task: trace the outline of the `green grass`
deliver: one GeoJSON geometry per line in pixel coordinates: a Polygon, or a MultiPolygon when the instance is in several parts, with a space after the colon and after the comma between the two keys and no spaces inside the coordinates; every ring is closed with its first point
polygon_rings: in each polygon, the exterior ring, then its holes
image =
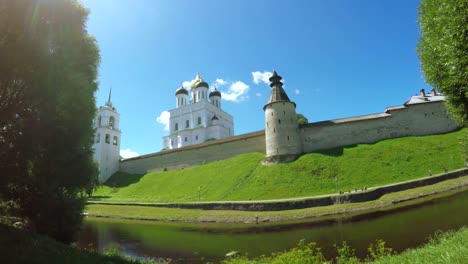
{"type": "MultiPolygon", "coordinates": [[[[95,252],[90,252],[78,249],[74,247],[62,244],[46,237],[34,234],[4,225],[0,223],[0,263],[23,263],[27,264],[36,263],[40,264],[47,263],[85,263],[94,264],[103,263],[114,264],[145,263],[132,259],[121,256],[121,253],[114,250],[109,250],[109,256],[101,255],[95,252]]],[[[145,261],[148,263],[153,263],[155,262],[145,261]]]]}
{"type": "Polygon", "coordinates": [[[302,221],[307,218],[307,222],[314,221],[322,221],[336,217],[337,214],[345,213],[349,216],[372,212],[378,210],[393,210],[402,207],[426,202],[429,200],[451,195],[459,191],[466,191],[466,188],[459,188],[468,185],[468,176],[464,176],[456,179],[447,180],[433,185],[425,186],[394,193],[387,194],[376,200],[359,203],[350,203],[293,210],[251,212],[253,211],[219,210],[185,209],[128,205],[114,205],[88,204],[85,209],[85,212],[92,215],[110,217],[164,221],[197,222],[242,223],[250,223],[254,224],[256,216],[259,216],[259,221],[263,222],[267,221],[277,225],[278,222],[293,221],[302,221]],[[397,201],[407,199],[410,201],[394,204],[393,201],[397,201]],[[426,197],[422,199],[414,199],[412,198],[426,197]],[[451,192],[447,191],[455,190],[451,192]]]}
{"type": "Polygon", "coordinates": [[[313,243],[306,245],[302,243],[296,248],[283,252],[275,253],[270,256],[264,256],[253,259],[249,259],[243,256],[223,261],[224,264],[293,264],[338,263],[342,264],[351,263],[399,264],[403,263],[414,264],[439,263],[468,263],[468,246],[466,242],[468,239],[468,228],[463,228],[456,232],[453,231],[437,235],[426,245],[420,248],[408,250],[399,255],[391,255],[391,249],[386,248],[383,241],[376,241],[372,247],[366,260],[362,262],[355,257],[352,250],[345,243],[337,248],[338,257],[333,261],[324,259],[319,247],[313,243]]]}
{"type": "Polygon", "coordinates": [[[465,129],[452,133],[419,137],[410,137],[386,140],[373,144],[362,144],[306,154],[293,162],[269,166],[260,164],[265,154],[257,153],[244,154],[228,159],[181,170],[149,173],[145,175],[131,175],[118,173],[94,193],[93,199],[97,200],[121,202],[189,202],[198,201],[259,200],[311,196],[332,193],[336,193],[336,189],[345,191],[356,188],[376,186],[409,180],[428,175],[430,170],[434,174],[442,172],[445,168],[451,170],[463,167],[461,151],[459,140],[468,130],[465,129]]]}
{"type": "Polygon", "coordinates": [[[430,263],[434,264],[441,263],[468,263],[468,228],[465,227],[457,232],[448,232],[436,235],[429,243],[421,248],[408,250],[399,255],[389,257],[385,257],[374,262],[380,264],[393,264],[402,263],[421,264],[430,263]]]}

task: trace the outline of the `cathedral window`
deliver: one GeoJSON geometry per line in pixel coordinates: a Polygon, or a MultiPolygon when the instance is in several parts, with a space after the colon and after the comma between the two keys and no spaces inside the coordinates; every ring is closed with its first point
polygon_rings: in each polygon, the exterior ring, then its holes
{"type": "Polygon", "coordinates": [[[114,126],[115,122],[115,118],[112,116],[110,116],[109,121],[109,125],[112,129],[114,126]]]}
{"type": "Polygon", "coordinates": [[[189,128],[190,124],[189,126],[189,120],[186,120],[186,128],[189,128]]]}
{"type": "Polygon", "coordinates": [[[288,135],[287,138],[288,142],[290,139],[290,137],[288,135]]]}
{"type": "Polygon", "coordinates": [[[96,143],[99,143],[100,141],[100,133],[98,133],[96,139],[96,143]]]}
{"type": "Polygon", "coordinates": [[[177,131],[178,131],[178,123],[175,123],[175,127],[174,130],[177,131]]]}
{"type": "Polygon", "coordinates": [[[114,136],[113,139],[113,145],[117,145],[116,146],[118,145],[118,140],[117,136],[114,136]]]}
{"type": "Polygon", "coordinates": [[[101,122],[102,118],[100,115],[98,118],[98,126],[101,126],[101,122]]]}
{"type": "Polygon", "coordinates": [[[198,141],[198,135],[196,135],[195,139],[198,141]]]}
{"type": "Polygon", "coordinates": [[[197,120],[197,124],[200,125],[201,125],[201,117],[198,117],[197,120]]]}
{"type": "Polygon", "coordinates": [[[186,141],[184,142],[187,142],[188,138],[186,136],[184,140],[186,141]]]}
{"type": "Polygon", "coordinates": [[[281,120],[279,119],[278,118],[278,123],[281,124],[281,120]]]}
{"type": "Polygon", "coordinates": [[[110,136],[111,135],[107,134],[105,136],[105,143],[108,143],[109,145],[110,141],[110,136]]]}

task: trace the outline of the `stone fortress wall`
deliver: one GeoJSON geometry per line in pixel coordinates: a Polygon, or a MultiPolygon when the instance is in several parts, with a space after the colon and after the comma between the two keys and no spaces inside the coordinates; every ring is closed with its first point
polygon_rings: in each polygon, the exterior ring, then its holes
{"type": "MultiPolygon", "coordinates": [[[[318,150],[364,143],[373,143],[386,139],[409,136],[417,136],[444,133],[455,130],[459,127],[448,115],[443,101],[428,101],[387,108],[383,113],[340,119],[310,123],[300,128],[300,134],[303,152],[306,153],[318,150]]],[[[263,130],[241,135],[172,150],[163,151],[124,160],[120,162],[120,171],[124,172],[141,174],[151,171],[159,171],[165,169],[178,169],[229,158],[241,154],[253,152],[265,153],[265,132],[263,130]]]]}

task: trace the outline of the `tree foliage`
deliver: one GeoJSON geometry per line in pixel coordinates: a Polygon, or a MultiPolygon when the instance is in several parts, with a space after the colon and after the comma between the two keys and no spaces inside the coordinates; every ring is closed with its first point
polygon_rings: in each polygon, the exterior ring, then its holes
{"type": "Polygon", "coordinates": [[[10,1],[0,0],[0,190],[0,200],[14,202],[17,206],[16,215],[25,218],[37,232],[46,234],[64,242],[71,241],[81,222],[81,213],[84,206],[84,193],[97,185],[97,168],[92,158],[92,147],[94,135],[92,120],[96,111],[95,106],[94,93],[97,87],[96,79],[99,54],[95,39],[86,33],[85,24],[88,13],[76,0],[49,0],[45,1],[25,0],[10,1]]]}
{"type": "Polygon", "coordinates": [[[295,115],[297,115],[298,123],[299,126],[304,125],[309,123],[308,119],[302,114],[298,113],[295,115]]]}
{"type": "Polygon", "coordinates": [[[421,37],[417,49],[422,65],[422,69],[427,83],[431,85],[436,89],[443,92],[447,98],[448,108],[453,117],[460,123],[465,125],[468,124],[468,0],[422,0],[419,10],[419,22],[421,30],[421,37]]]}

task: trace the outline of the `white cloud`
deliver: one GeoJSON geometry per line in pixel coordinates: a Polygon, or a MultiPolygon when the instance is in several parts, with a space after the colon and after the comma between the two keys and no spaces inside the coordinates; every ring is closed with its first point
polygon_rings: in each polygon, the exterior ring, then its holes
{"type": "Polygon", "coordinates": [[[299,89],[295,89],[294,92],[297,96],[298,95],[300,94],[300,90],[299,89]]]}
{"type": "Polygon", "coordinates": [[[262,82],[266,84],[269,84],[269,79],[272,75],[272,72],[270,72],[264,71],[263,73],[259,71],[254,71],[256,72],[252,72],[253,82],[256,84],[260,84],[258,83],[262,82]]]}
{"type": "Polygon", "coordinates": [[[222,79],[218,78],[217,78],[215,82],[215,86],[216,84],[219,88],[219,86],[223,86],[227,84],[228,82],[222,79]]]}
{"type": "Polygon", "coordinates": [[[257,92],[256,95],[258,97],[262,96],[262,94],[257,92]]]}
{"type": "Polygon", "coordinates": [[[120,152],[120,156],[124,158],[124,159],[139,156],[139,153],[136,152],[131,150],[132,149],[126,149],[122,150],[121,148],[120,152]]]}
{"type": "Polygon", "coordinates": [[[157,122],[162,124],[165,125],[164,130],[169,131],[169,123],[170,113],[167,111],[163,111],[158,118],[157,116],[157,122]]]}
{"type": "Polygon", "coordinates": [[[230,87],[227,92],[221,92],[222,95],[222,99],[229,101],[238,102],[244,101],[244,100],[248,98],[248,97],[247,93],[249,89],[248,85],[240,81],[239,81],[232,83],[230,87]]]}

